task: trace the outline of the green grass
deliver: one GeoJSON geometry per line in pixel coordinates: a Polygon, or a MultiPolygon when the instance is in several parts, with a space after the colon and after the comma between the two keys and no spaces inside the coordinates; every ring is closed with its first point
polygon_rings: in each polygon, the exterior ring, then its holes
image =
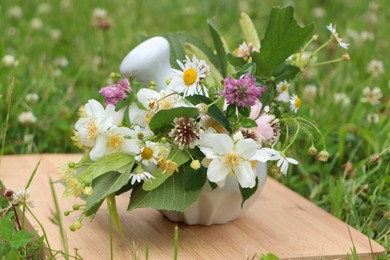
{"type": "MultiPolygon", "coordinates": [[[[264,33],[271,5],[284,5],[291,1],[263,1],[259,0],[237,1],[159,1],[158,5],[152,0],[115,1],[49,1],[52,11],[43,14],[38,12],[40,0],[1,0],[0,5],[0,57],[10,53],[19,60],[19,67],[7,68],[0,64],[0,129],[4,129],[8,106],[6,98],[9,87],[15,78],[8,130],[4,150],[5,154],[71,152],[79,152],[70,141],[73,126],[77,119],[77,108],[91,98],[103,100],[97,91],[104,86],[110,72],[119,70],[119,64],[128,51],[147,36],[163,34],[170,31],[187,31],[204,39],[207,43],[211,43],[206,20],[214,15],[218,15],[218,27],[233,50],[243,39],[238,22],[239,10],[244,10],[254,19],[260,38],[264,33]],[[113,24],[112,29],[105,31],[97,30],[91,24],[92,12],[97,6],[107,10],[113,24]],[[19,113],[31,110],[37,118],[37,122],[29,126],[22,126],[17,120],[19,113]],[[8,9],[15,4],[23,8],[23,17],[17,20],[8,16],[8,9]],[[43,21],[43,28],[35,31],[30,28],[30,20],[37,16],[43,21]],[[70,62],[66,68],[60,68],[54,64],[57,57],[65,57],[70,62]],[[29,93],[39,93],[39,102],[27,102],[24,97],[29,93]],[[57,40],[51,39],[51,29],[60,29],[63,35],[57,40]],[[104,61],[99,66],[96,60],[104,61]]],[[[301,162],[287,177],[275,176],[287,185],[346,222],[389,248],[390,244],[390,153],[385,151],[390,145],[390,93],[389,82],[390,74],[386,69],[390,67],[388,24],[390,16],[386,0],[371,1],[380,5],[377,11],[370,9],[366,0],[340,0],[326,1],[315,0],[311,1],[293,1],[296,18],[303,23],[314,22],[322,44],[330,36],[325,27],[331,22],[337,25],[337,30],[342,38],[351,45],[348,51],[351,57],[351,62],[316,67],[312,78],[302,77],[294,83],[294,90],[302,97],[303,106],[299,114],[312,118],[324,133],[331,157],[328,163],[320,163],[308,156],[307,151],[311,144],[303,138],[290,154],[301,162]],[[384,94],[380,104],[375,106],[360,102],[364,86],[379,86],[384,94]],[[374,58],[384,62],[385,74],[373,78],[366,70],[366,65],[374,58]],[[368,31],[374,35],[374,40],[359,42],[348,36],[347,30],[368,31]],[[302,94],[306,84],[318,85],[318,94],[312,102],[302,94]],[[350,100],[350,105],[345,107],[335,102],[334,93],[345,92],[350,100]],[[321,19],[313,15],[313,9],[319,5],[327,12],[321,19]],[[366,119],[368,113],[377,113],[380,119],[378,123],[368,123],[366,119]],[[366,19],[368,12],[377,16],[377,23],[367,23],[366,19]],[[372,156],[382,153],[378,161],[371,163],[372,156]]],[[[339,48],[328,48],[318,60],[327,60],[340,57],[344,52],[339,48]]]]}

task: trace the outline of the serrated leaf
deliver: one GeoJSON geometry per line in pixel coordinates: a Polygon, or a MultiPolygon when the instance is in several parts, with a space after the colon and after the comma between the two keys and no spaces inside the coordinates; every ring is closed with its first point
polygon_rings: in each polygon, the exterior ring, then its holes
{"type": "Polygon", "coordinates": [[[125,173],[113,172],[99,176],[98,178],[94,179],[92,183],[93,193],[91,196],[87,197],[86,210],[86,215],[89,216],[96,213],[99,207],[96,208],[95,206],[100,203],[101,204],[105,198],[119,190],[129,182],[130,171],[126,171],[125,173]]]}
{"type": "Polygon", "coordinates": [[[166,128],[171,128],[172,126],[173,121],[176,117],[180,117],[187,116],[191,118],[195,118],[199,113],[198,109],[193,107],[178,107],[174,108],[163,110],[158,111],[152,118],[149,123],[149,127],[154,133],[158,133],[159,129],[166,128]]]}
{"type": "Polygon", "coordinates": [[[204,52],[194,45],[190,43],[185,43],[183,47],[187,55],[189,55],[191,58],[194,54],[196,56],[198,60],[205,60],[207,64],[208,64],[210,68],[210,72],[212,77],[207,77],[206,81],[209,83],[212,83],[211,79],[214,78],[215,81],[220,82],[224,79],[223,78],[219,71],[209,59],[207,55],[204,52]]]}
{"type": "Polygon", "coordinates": [[[216,20],[217,19],[213,18],[208,20],[208,23],[211,34],[215,47],[216,50],[222,77],[226,77],[227,75],[227,63],[226,52],[224,46],[223,41],[216,27],[215,22],[216,20]]]}
{"type": "Polygon", "coordinates": [[[36,234],[36,232],[32,232],[32,233],[22,230],[15,233],[14,234],[9,242],[10,246],[13,248],[17,249],[23,247],[32,241],[34,237],[36,234]]]}
{"type": "MultiPolygon", "coordinates": [[[[162,172],[161,168],[158,168],[152,175],[156,178],[151,180],[147,182],[144,182],[142,188],[146,191],[150,191],[157,188],[159,186],[171,176],[168,174],[162,173],[162,172]]],[[[187,152],[177,149],[173,149],[168,157],[168,159],[169,159],[177,163],[178,168],[179,167],[188,161],[189,161],[190,157],[187,152]]]]}
{"type": "MultiPolygon", "coordinates": [[[[207,114],[218,122],[228,131],[230,131],[230,124],[224,114],[216,105],[211,105],[213,106],[210,106],[207,112],[207,114]]],[[[186,97],[186,99],[195,105],[201,103],[210,104],[212,101],[206,97],[201,95],[192,95],[194,96],[190,96],[186,97]]]]}
{"type": "Polygon", "coordinates": [[[276,67],[284,62],[289,56],[298,51],[300,47],[304,44],[314,29],[314,23],[303,27],[299,26],[293,16],[294,10],[292,6],[283,7],[283,8],[278,7],[272,9],[267,28],[264,38],[261,42],[261,46],[260,53],[252,53],[252,57],[257,65],[257,73],[261,75],[262,74],[271,73],[276,67]]]}
{"type": "Polygon", "coordinates": [[[284,65],[282,71],[281,71],[276,75],[274,75],[276,83],[277,82],[281,82],[279,81],[287,80],[287,81],[295,78],[295,77],[301,70],[300,68],[292,65],[284,65]]]}
{"type": "Polygon", "coordinates": [[[175,173],[165,181],[165,182],[155,189],[150,191],[146,191],[141,188],[143,187],[136,187],[133,191],[131,195],[130,202],[128,208],[128,212],[137,208],[152,208],[160,210],[170,210],[182,212],[193,204],[197,199],[202,189],[196,190],[185,190],[181,184],[183,180],[183,173],[175,173]]]}
{"type": "Polygon", "coordinates": [[[253,47],[257,48],[259,51],[260,47],[260,41],[256,30],[252,20],[251,19],[246,13],[242,12],[241,13],[239,19],[240,26],[244,34],[245,39],[248,44],[251,43],[253,47]]]}
{"type": "Polygon", "coordinates": [[[206,170],[203,166],[197,170],[195,170],[190,167],[186,167],[184,170],[183,182],[183,186],[185,190],[197,190],[202,189],[207,179],[206,170]]]}
{"type": "Polygon", "coordinates": [[[8,241],[11,239],[14,232],[14,227],[12,222],[7,218],[2,217],[1,219],[0,217],[0,238],[2,238],[8,241]]]}
{"type": "Polygon", "coordinates": [[[252,188],[243,188],[240,186],[239,185],[242,198],[241,208],[242,208],[246,200],[250,198],[256,191],[258,187],[258,178],[256,178],[256,183],[254,187],[252,188]]]}
{"type": "Polygon", "coordinates": [[[242,127],[246,128],[250,128],[257,127],[257,125],[256,121],[253,120],[249,118],[243,118],[241,121],[241,123],[242,127]]]}
{"type": "Polygon", "coordinates": [[[130,165],[134,160],[134,156],[122,153],[112,153],[105,156],[94,162],[84,171],[80,173],[77,177],[78,180],[83,180],[85,179],[92,180],[100,176],[109,172],[117,170],[127,165],[130,165]]]}
{"type": "Polygon", "coordinates": [[[189,43],[195,46],[199,49],[208,57],[211,62],[216,68],[220,70],[219,62],[217,56],[214,54],[212,49],[205,44],[203,40],[188,33],[181,32],[179,33],[169,33],[163,36],[170,42],[170,61],[171,65],[175,68],[180,69],[179,65],[177,64],[176,60],[184,60],[186,54],[183,48],[185,43],[189,43]]]}

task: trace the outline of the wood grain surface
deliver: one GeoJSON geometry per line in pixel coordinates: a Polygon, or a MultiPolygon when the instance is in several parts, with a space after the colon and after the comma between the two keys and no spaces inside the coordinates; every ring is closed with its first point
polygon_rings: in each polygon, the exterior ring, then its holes
{"type": "MultiPolygon", "coordinates": [[[[344,223],[299,195],[269,177],[259,200],[244,214],[236,220],[224,225],[204,226],[189,226],[179,223],[179,259],[245,259],[250,258],[255,254],[273,253],[283,259],[347,259],[354,244],[360,259],[372,259],[373,254],[383,254],[384,248],[374,241],[369,242],[368,238],[353,228],[344,223]]],[[[25,186],[31,173],[41,158],[41,163],[31,187],[31,198],[35,201],[36,207],[34,211],[45,227],[52,247],[56,249],[62,249],[59,230],[50,220],[55,209],[49,186],[49,177],[56,181],[59,177],[58,166],[63,162],[80,160],[81,154],[45,154],[43,155],[23,155],[3,156],[0,166],[0,179],[6,187],[17,191],[25,186]]],[[[137,254],[144,260],[146,244],[149,246],[149,259],[173,259],[174,250],[173,237],[175,224],[163,217],[158,211],[151,209],[138,209],[132,212],[127,212],[128,194],[124,194],[117,199],[118,209],[124,234],[114,233],[114,250],[116,259],[131,259],[137,254]]],[[[88,219],[84,219],[82,229],[71,233],[67,227],[77,219],[76,215],[62,217],[66,227],[70,249],[77,248],[80,255],[85,259],[109,259],[109,221],[107,208],[105,203],[91,223],[88,219]]],[[[78,202],[74,199],[62,199],[63,186],[59,184],[55,184],[62,211],[71,210],[73,203],[78,202]]],[[[39,227],[29,215],[27,220],[39,231],[39,227]]]]}

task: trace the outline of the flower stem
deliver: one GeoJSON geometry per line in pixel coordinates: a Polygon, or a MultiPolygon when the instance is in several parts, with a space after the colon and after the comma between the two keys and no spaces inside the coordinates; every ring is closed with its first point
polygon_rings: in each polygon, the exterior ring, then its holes
{"type": "Polygon", "coordinates": [[[18,230],[22,230],[22,229],[19,218],[18,217],[17,210],[16,212],[16,207],[14,206],[12,206],[14,213],[17,225],[18,226],[18,230]]]}
{"type": "Polygon", "coordinates": [[[323,62],[313,64],[313,66],[318,66],[325,65],[338,62],[342,61],[342,58],[338,58],[338,59],[331,60],[323,62]]]}

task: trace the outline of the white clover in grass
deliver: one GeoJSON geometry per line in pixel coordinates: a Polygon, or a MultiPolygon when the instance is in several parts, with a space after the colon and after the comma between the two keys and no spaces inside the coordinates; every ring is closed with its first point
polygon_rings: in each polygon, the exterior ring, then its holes
{"type": "Polygon", "coordinates": [[[292,158],[287,157],[282,153],[271,148],[262,148],[271,155],[270,159],[268,160],[273,161],[278,161],[277,163],[277,167],[279,167],[281,172],[285,175],[287,174],[289,164],[292,164],[297,165],[299,162],[296,160],[292,158]]]}
{"type": "Polygon", "coordinates": [[[256,183],[256,177],[254,169],[258,161],[264,163],[270,159],[270,155],[262,148],[259,148],[258,144],[252,139],[244,139],[244,138],[241,132],[237,132],[233,137],[225,134],[221,134],[207,133],[202,136],[207,140],[203,140],[199,147],[205,157],[201,163],[207,168],[207,178],[211,181],[217,183],[218,187],[223,187],[228,174],[232,174],[236,176],[241,187],[246,188],[253,188],[256,183]]]}
{"type": "Polygon", "coordinates": [[[44,24],[40,18],[33,18],[30,23],[30,26],[32,30],[41,30],[43,28],[44,24]]]}
{"type": "Polygon", "coordinates": [[[12,55],[6,54],[8,55],[3,56],[2,61],[3,65],[6,67],[17,67],[19,65],[19,61],[12,55]]]}
{"type": "Polygon", "coordinates": [[[158,144],[154,142],[148,141],[146,141],[144,146],[140,148],[140,152],[139,153],[134,159],[142,163],[143,165],[148,166],[151,164],[157,165],[158,163],[158,158],[160,150],[160,148],[158,144]]]}
{"type": "Polygon", "coordinates": [[[361,98],[361,102],[364,103],[370,103],[372,106],[380,104],[380,99],[381,99],[383,95],[381,90],[379,87],[375,87],[371,88],[367,86],[363,89],[363,97],[361,98]]]}
{"type": "Polygon", "coordinates": [[[175,92],[182,93],[184,97],[193,95],[198,94],[207,96],[208,92],[203,83],[203,79],[204,81],[210,73],[210,69],[204,60],[198,60],[194,54],[192,60],[186,54],[186,60],[182,61],[176,60],[182,70],[173,69],[173,75],[168,87],[167,89],[175,92]]]}
{"type": "Polygon", "coordinates": [[[25,190],[21,190],[13,194],[11,202],[14,205],[21,205],[26,204],[31,207],[34,207],[34,202],[29,200],[30,194],[30,190],[29,188],[25,190]]]}
{"type": "Polygon", "coordinates": [[[105,109],[98,101],[91,99],[85,106],[85,117],[80,118],[76,123],[75,128],[78,133],[79,140],[81,144],[87,147],[94,147],[96,143],[98,136],[102,134],[106,131],[112,126],[121,124],[123,117],[124,110],[115,111],[115,107],[109,104],[105,109]]]}
{"type": "Polygon", "coordinates": [[[369,62],[367,66],[366,71],[371,74],[375,77],[377,77],[381,75],[385,72],[383,64],[383,62],[379,60],[375,60],[375,59],[369,62]]]}
{"type": "Polygon", "coordinates": [[[248,58],[250,57],[252,52],[258,52],[259,50],[255,47],[251,44],[253,43],[248,43],[248,45],[245,41],[241,44],[240,44],[238,48],[234,50],[233,54],[238,57],[243,58],[248,58]]]}
{"type": "Polygon", "coordinates": [[[8,16],[12,18],[19,19],[23,17],[23,11],[21,7],[19,6],[11,6],[10,8],[9,6],[8,13],[7,11],[8,16]]]}
{"type": "Polygon", "coordinates": [[[37,120],[37,119],[34,114],[30,111],[26,111],[28,112],[23,112],[19,114],[18,119],[19,123],[23,125],[30,125],[34,124],[37,120]]]}
{"type": "Polygon", "coordinates": [[[139,148],[137,143],[137,139],[130,139],[126,137],[130,135],[131,131],[128,127],[122,127],[112,126],[106,131],[97,137],[96,144],[90,152],[90,158],[95,161],[101,158],[105,155],[117,152],[121,152],[127,154],[135,155],[139,153],[139,148]]]}
{"type": "Polygon", "coordinates": [[[351,101],[347,94],[343,92],[336,92],[334,95],[334,101],[336,104],[340,104],[345,107],[349,106],[351,102],[351,101]]]}
{"type": "Polygon", "coordinates": [[[348,49],[349,44],[345,43],[342,38],[339,37],[337,32],[336,31],[336,26],[333,26],[331,22],[326,28],[331,32],[331,38],[336,44],[342,48],[347,49],[348,49]]]}
{"type": "Polygon", "coordinates": [[[297,113],[299,108],[300,108],[301,104],[301,100],[295,93],[292,97],[291,95],[290,102],[290,109],[295,113],[297,113]]]}
{"type": "Polygon", "coordinates": [[[276,100],[284,102],[289,102],[289,94],[288,90],[290,86],[290,84],[285,80],[280,82],[276,85],[276,89],[279,94],[278,95],[276,98],[276,100]]]}

